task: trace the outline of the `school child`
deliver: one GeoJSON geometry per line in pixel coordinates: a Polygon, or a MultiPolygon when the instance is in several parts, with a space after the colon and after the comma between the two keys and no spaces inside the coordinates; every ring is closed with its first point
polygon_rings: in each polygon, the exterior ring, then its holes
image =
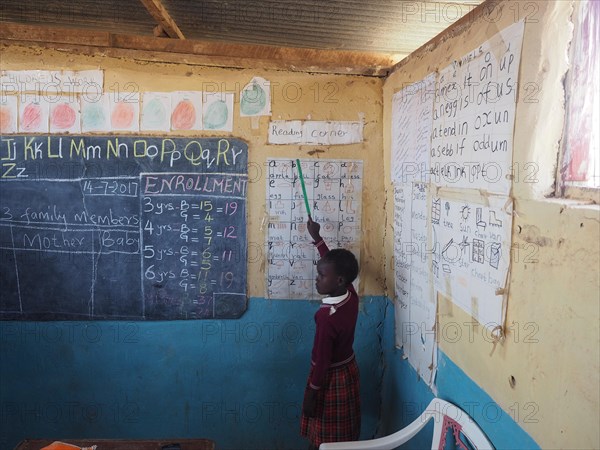
{"type": "Polygon", "coordinates": [[[353,349],[353,343],[358,312],[359,298],[352,284],[358,274],[358,263],[355,257],[350,251],[343,249],[330,250],[320,235],[320,225],[309,216],[307,224],[307,228],[321,257],[317,265],[316,289],[319,294],[326,296],[315,314],[316,329],[312,353],[310,372],[305,391],[301,424],[301,435],[309,439],[309,450],[318,449],[320,443],[358,440],[360,432],[360,420],[359,372],[353,349]]]}

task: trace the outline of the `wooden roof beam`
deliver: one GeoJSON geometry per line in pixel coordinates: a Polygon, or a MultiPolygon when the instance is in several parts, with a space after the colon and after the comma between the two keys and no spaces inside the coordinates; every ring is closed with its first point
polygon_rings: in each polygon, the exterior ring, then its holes
{"type": "Polygon", "coordinates": [[[170,15],[160,0],[140,0],[143,5],[156,21],[169,38],[178,38],[184,41],[185,37],[174,20],[170,15]]]}
{"type": "Polygon", "coordinates": [[[189,40],[168,39],[146,36],[115,34],[100,31],[27,25],[7,22],[2,22],[0,29],[0,44],[34,45],[82,54],[98,54],[147,61],[236,68],[271,69],[305,72],[372,76],[383,77],[387,75],[390,69],[403,55],[394,55],[382,53],[312,49],[189,40]]]}

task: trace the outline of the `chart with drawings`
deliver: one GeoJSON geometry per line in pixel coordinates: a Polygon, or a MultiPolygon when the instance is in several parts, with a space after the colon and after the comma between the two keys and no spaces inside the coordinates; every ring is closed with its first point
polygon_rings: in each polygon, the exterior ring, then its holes
{"type": "MultiPolygon", "coordinates": [[[[266,238],[267,270],[267,297],[281,299],[307,299],[320,298],[315,289],[316,264],[318,254],[306,229],[307,214],[297,167],[296,161],[288,159],[268,159],[268,172],[266,192],[266,207],[269,217],[266,238]]],[[[321,234],[330,248],[345,248],[353,252],[360,262],[361,209],[363,166],[360,160],[342,160],[300,159],[312,219],[321,224],[321,234]]]]}
{"type": "Polygon", "coordinates": [[[511,214],[512,204],[506,196],[488,197],[485,204],[461,201],[436,196],[432,198],[431,214],[432,230],[432,272],[436,289],[453,300],[458,305],[481,323],[492,328],[503,323],[503,288],[505,287],[510,260],[512,218],[511,214]]]}

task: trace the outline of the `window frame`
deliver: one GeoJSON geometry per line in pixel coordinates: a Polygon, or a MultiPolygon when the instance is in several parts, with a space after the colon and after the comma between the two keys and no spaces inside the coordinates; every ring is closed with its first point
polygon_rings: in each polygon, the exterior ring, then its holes
{"type": "MultiPolygon", "coordinates": [[[[594,5],[595,1],[585,0],[576,1],[572,15],[572,21],[574,25],[573,35],[568,54],[571,65],[566,74],[564,82],[565,105],[563,134],[558,161],[556,177],[556,197],[575,199],[600,204],[600,186],[589,186],[586,181],[575,181],[567,180],[567,173],[570,169],[572,150],[569,145],[571,141],[568,136],[573,124],[573,118],[570,113],[576,109],[572,104],[574,100],[570,94],[577,88],[573,67],[577,65],[575,51],[577,47],[577,42],[581,37],[582,24],[585,12],[590,10],[589,8],[596,8],[590,11],[596,14],[592,23],[593,31],[598,34],[600,16],[600,5],[594,5]]],[[[600,57],[597,57],[592,69],[592,77],[598,77],[598,66],[600,66],[600,57]]],[[[593,142],[589,142],[588,146],[587,161],[593,149],[593,142]]],[[[597,47],[596,56],[600,51],[600,45],[595,40],[597,47]]],[[[594,36],[589,36],[589,40],[593,42],[594,36]]],[[[600,154],[595,156],[600,159],[600,154]]],[[[599,85],[600,81],[596,80],[599,85]]]]}

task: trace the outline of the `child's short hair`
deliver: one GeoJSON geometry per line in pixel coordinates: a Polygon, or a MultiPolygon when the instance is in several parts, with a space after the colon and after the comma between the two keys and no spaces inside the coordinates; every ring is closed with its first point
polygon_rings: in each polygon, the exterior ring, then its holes
{"type": "Polygon", "coordinates": [[[329,251],[322,259],[326,262],[333,264],[336,274],[345,278],[347,283],[352,283],[356,278],[358,276],[359,268],[357,260],[354,254],[348,250],[340,248],[329,251]]]}

